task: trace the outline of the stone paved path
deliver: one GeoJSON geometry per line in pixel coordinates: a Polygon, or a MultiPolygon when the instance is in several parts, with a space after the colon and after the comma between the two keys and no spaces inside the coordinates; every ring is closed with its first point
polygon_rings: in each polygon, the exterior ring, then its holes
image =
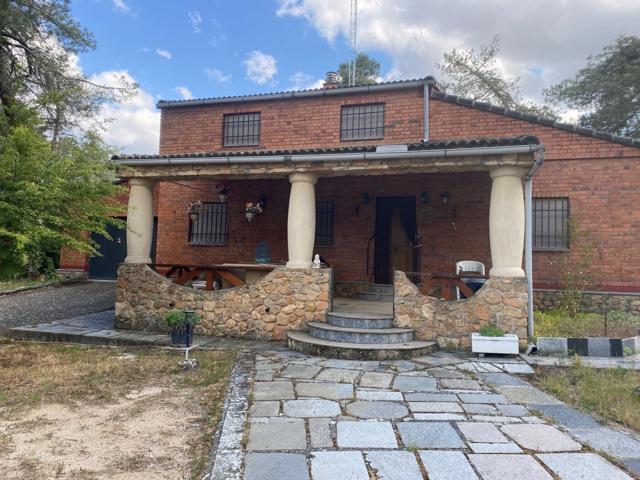
{"type": "Polygon", "coordinates": [[[243,402],[235,400],[236,416],[230,429],[223,429],[220,444],[228,446],[216,459],[227,470],[207,478],[319,480],[414,480],[427,478],[434,480],[575,479],[632,479],[633,471],[640,472],[640,442],[631,436],[607,428],[528,384],[522,378],[532,371],[528,365],[516,359],[485,361],[468,360],[452,354],[440,353],[408,361],[351,361],[316,358],[281,350],[258,352],[256,356],[254,379],[243,433],[238,421],[243,402]],[[611,455],[626,471],[586,447],[585,442],[611,455]]]}
{"type": "Polygon", "coordinates": [[[114,308],[115,298],[115,282],[86,282],[58,287],[52,286],[4,296],[0,296],[0,333],[12,327],[48,322],[106,310],[114,308]]]}

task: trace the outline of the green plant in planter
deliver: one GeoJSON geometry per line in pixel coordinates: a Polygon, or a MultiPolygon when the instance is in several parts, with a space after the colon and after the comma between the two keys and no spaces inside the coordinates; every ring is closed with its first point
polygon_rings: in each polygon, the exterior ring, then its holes
{"type": "Polygon", "coordinates": [[[185,326],[188,322],[190,317],[191,323],[194,325],[200,320],[200,316],[194,313],[190,316],[189,316],[185,310],[170,310],[164,314],[163,319],[167,325],[171,328],[179,328],[185,326]]]}
{"type": "Polygon", "coordinates": [[[505,335],[505,331],[500,328],[494,324],[486,324],[479,330],[480,336],[495,337],[501,337],[505,335]]]}

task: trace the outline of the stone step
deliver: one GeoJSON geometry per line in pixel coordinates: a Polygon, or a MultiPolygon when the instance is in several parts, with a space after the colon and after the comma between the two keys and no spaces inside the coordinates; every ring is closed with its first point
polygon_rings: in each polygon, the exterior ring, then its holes
{"type": "Polygon", "coordinates": [[[288,331],[287,336],[288,347],[296,351],[311,355],[354,360],[366,360],[405,359],[417,357],[431,353],[437,349],[436,342],[421,341],[415,340],[403,343],[381,344],[364,344],[337,342],[313,337],[307,332],[296,331],[288,331]]]}
{"type": "Polygon", "coordinates": [[[387,302],[393,302],[393,293],[370,292],[360,291],[356,293],[356,298],[362,300],[376,301],[387,302]]]}
{"type": "Polygon", "coordinates": [[[414,330],[406,328],[393,328],[375,329],[339,327],[322,322],[306,322],[310,330],[309,332],[311,336],[316,338],[344,343],[367,344],[390,344],[411,342],[414,338],[414,330]]]}
{"type": "Polygon", "coordinates": [[[359,287],[359,291],[364,292],[374,293],[391,294],[393,293],[393,285],[387,284],[380,284],[370,283],[368,284],[364,284],[359,287]]]}
{"type": "Polygon", "coordinates": [[[377,329],[392,328],[394,320],[393,316],[370,314],[339,312],[327,312],[327,323],[338,327],[355,328],[377,329]]]}

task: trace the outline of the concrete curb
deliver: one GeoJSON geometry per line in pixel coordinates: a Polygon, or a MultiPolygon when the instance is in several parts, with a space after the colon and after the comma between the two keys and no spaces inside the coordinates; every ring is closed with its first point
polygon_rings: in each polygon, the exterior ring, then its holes
{"type": "Polygon", "coordinates": [[[241,479],[245,449],[243,443],[245,425],[249,403],[249,392],[253,382],[255,357],[253,352],[245,350],[239,354],[230,376],[230,383],[223,407],[223,414],[216,432],[210,456],[211,459],[202,480],[226,480],[241,479]]]}

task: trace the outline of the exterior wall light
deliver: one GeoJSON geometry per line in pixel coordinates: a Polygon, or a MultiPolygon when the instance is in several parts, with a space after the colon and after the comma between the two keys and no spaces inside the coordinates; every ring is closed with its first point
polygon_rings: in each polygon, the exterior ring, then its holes
{"type": "Polygon", "coordinates": [[[449,193],[445,191],[445,192],[440,193],[442,204],[447,204],[449,201],[449,193]]]}
{"type": "Polygon", "coordinates": [[[203,205],[201,201],[197,200],[199,201],[191,202],[190,202],[188,207],[187,209],[189,216],[189,217],[192,222],[196,222],[198,220],[200,213],[200,211],[203,205]]]}
{"type": "Polygon", "coordinates": [[[422,192],[420,198],[420,202],[423,204],[428,204],[430,199],[427,193],[428,192],[422,192]]]}
{"type": "Polygon", "coordinates": [[[219,195],[219,199],[221,203],[226,203],[227,199],[228,199],[229,191],[226,187],[225,188],[223,185],[218,194],[219,195]]]}
{"type": "Polygon", "coordinates": [[[370,203],[370,197],[368,193],[366,192],[365,191],[362,195],[362,204],[366,204],[365,205],[370,203]]]}

